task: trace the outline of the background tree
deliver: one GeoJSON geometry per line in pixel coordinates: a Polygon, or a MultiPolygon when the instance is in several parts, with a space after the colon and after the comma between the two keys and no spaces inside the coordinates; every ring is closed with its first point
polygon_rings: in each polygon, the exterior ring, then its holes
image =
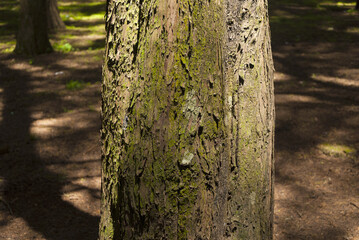
{"type": "Polygon", "coordinates": [[[46,4],[46,0],[20,0],[20,21],[16,39],[17,40],[16,45],[15,52],[20,54],[33,55],[44,53],[53,51],[49,41],[47,29],[46,4]]]}
{"type": "Polygon", "coordinates": [[[272,239],[273,190],[273,130],[274,122],[273,71],[268,22],[267,5],[266,0],[221,1],[193,0],[127,1],[107,0],[107,46],[103,71],[102,134],[103,144],[102,155],[102,212],[99,239],[272,239]]]}
{"type": "Polygon", "coordinates": [[[46,0],[47,12],[46,10],[47,16],[47,21],[48,29],[51,30],[61,29],[65,29],[66,27],[60,16],[58,8],[57,0],[46,0]]]}

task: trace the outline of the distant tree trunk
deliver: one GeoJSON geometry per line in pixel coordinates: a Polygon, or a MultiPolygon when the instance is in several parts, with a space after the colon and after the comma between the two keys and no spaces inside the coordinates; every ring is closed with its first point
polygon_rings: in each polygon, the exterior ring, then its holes
{"type": "Polygon", "coordinates": [[[359,0],[356,1],[356,5],[355,9],[358,10],[359,10],[359,0]]]}
{"type": "Polygon", "coordinates": [[[51,30],[61,29],[65,29],[66,27],[60,16],[57,3],[57,0],[46,0],[47,4],[47,21],[48,29],[51,30]]]}
{"type": "Polygon", "coordinates": [[[20,0],[20,20],[19,27],[17,35],[17,41],[16,45],[15,52],[20,54],[33,55],[44,53],[53,51],[49,41],[47,29],[46,10],[46,0],[20,0]]]}
{"type": "Polygon", "coordinates": [[[119,239],[134,240],[164,239],[169,240],[180,239],[227,240],[231,239],[256,240],[272,240],[273,194],[273,143],[274,121],[273,67],[266,0],[229,0],[223,1],[193,0],[126,1],[107,0],[107,40],[105,61],[103,71],[102,108],[102,203],[99,235],[101,240],[119,239]]]}

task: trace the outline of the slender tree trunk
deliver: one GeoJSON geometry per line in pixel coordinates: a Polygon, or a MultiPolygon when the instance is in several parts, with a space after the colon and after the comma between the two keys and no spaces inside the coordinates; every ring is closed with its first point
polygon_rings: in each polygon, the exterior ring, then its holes
{"type": "Polygon", "coordinates": [[[359,10],[359,0],[356,1],[356,5],[355,9],[358,10],[359,10]]]}
{"type": "Polygon", "coordinates": [[[46,0],[20,0],[20,18],[19,29],[17,35],[17,41],[16,45],[15,52],[20,54],[33,55],[44,53],[53,51],[49,41],[47,29],[46,10],[46,0]]]}
{"type": "Polygon", "coordinates": [[[60,16],[58,8],[57,0],[46,0],[47,8],[47,21],[48,29],[51,30],[61,29],[65,29],[66,27],[60,16]]]}
{"type": "Polygon", "coordinates": [[[100,239],[169,239],[209,239],[213,240],[232,239],[244,239],[249,240],[272,239],[273,191],[273,140],[274,118],[273,71],[266,0],[219,0],[215,1],[201,0],[118,1],[107,0],[107,38],[106,55],[103,70],[102,111],[102,202],[100,230],[100,239]]]}

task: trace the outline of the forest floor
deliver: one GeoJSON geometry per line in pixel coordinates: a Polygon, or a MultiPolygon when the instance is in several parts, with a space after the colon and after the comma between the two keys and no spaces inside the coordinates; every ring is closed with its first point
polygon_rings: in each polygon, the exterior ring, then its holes
{"type": "Polygon", "coordinates": [[[276,111],[276,145],[275,218],[275,239],[359,240],[359,14],[352,11],[354,3],[326,3],[318,4],[318,1],[305,1],[301,4],[288,4],[284,1],[273,1],[270,9],[274,63],[276,68],[275,81],[276,111]]]}
{"type": "MultiPolygon", "coordinates": [[[[37,239],[74,240],[96,240],[100,213],[100,85],[105,33],[103,21],[105,1],[59,0],[61,14],[68,28],[50,35],[55,52],[30,58],[17,56],[11,53],[15,45],[15,36],[18,13],[18,4],[16,0],[7,0],[0,3],[0,213],[0,239],[18,240],[37,239]]],[[[354,6],[354,2],[326,2],[315,0],[306,0],[294,3],[288,0],[272,0],[270,6],[273,53],[276,71],[275,76],[276,111],[276,170],[274,223],[276,240],[296,239],[321,240],[359,240],[359,13],[351,10],[354,6]]]]}

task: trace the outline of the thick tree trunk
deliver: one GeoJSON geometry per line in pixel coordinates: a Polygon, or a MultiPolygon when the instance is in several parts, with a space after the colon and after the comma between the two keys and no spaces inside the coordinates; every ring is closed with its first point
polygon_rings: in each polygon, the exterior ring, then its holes
{"type": "Polygon", "coordinates": [[[19,29],[17,35],[17,41],[16,45],[15,52],[20,54],[33,55],[44,53],[53,51],[49,41],[47,29],[46,10],[46,0],[20,0],[20,20],[19,29]]]}
{"type": "Polygon", "coordinates": [[[102,111],[102,213],[100,227],[100,239],[210,239],[214,240],[231,239],[272,239],[273,189],[273,139],[274,117],[273,70],[266,0],[219,0],[215,1],[201,0],[118,1],[108,0],[107,9],[107,39],[106,56],[103,70],[102,111]]]}
{"type": "Polygon", "coordinates": [[[57,3],[57,0],[46,0],[47,8],[47,21],[48,29],[51,30],[61,29],[65,29],[66,27],[60,16],[57,3]]]}

